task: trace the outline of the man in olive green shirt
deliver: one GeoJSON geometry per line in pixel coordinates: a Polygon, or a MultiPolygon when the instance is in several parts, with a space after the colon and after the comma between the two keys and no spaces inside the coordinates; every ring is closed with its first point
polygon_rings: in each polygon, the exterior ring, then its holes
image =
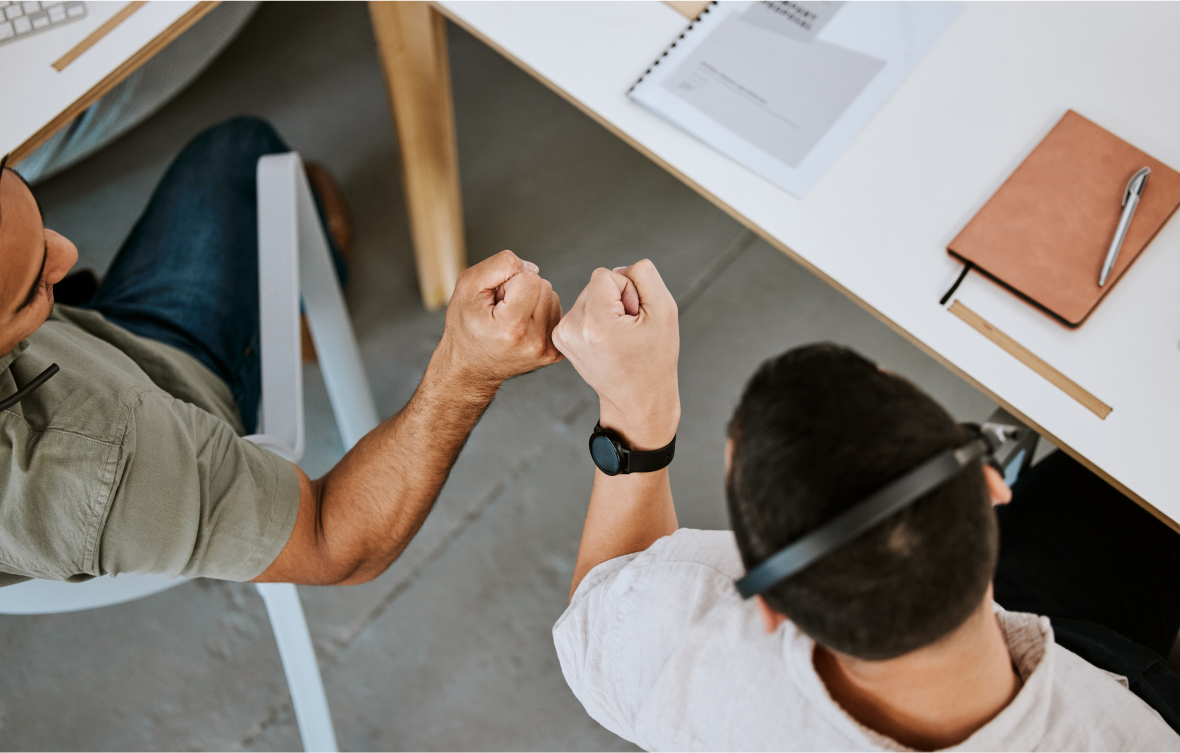
{"type": "Polygon", "coordinates": [[[470,431],[505,379],[561,360],[549,337],[562,312],[559,300],[536,267],[505,250],[462,274],[448,307],[445,331],[417,390],[405,408],[367,435],[326,476],[312,481],[299,468],[241,438],[253,429],[259,396],[255,166],[260,155],[288,150],[268,123],[241,117],[199,135],[173,163],[90,304],[86,308],[54,307],[54,287],[78,260],[70,241],[43,226],[40,209],[26,183],[12,170],[0,170],[0,402],[11,397],[56,362],[61,372],[0,413],[0,587],[33,578],[76,581],[128,572],[306,584],[351,584],[376,578],[404,549],[424,521],[470,431]]]}

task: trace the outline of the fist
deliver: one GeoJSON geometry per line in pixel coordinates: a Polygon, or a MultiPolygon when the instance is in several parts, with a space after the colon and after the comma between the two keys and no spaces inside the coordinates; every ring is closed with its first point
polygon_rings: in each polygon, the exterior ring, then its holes
{"type": "Polygon", "coordinates": [[[569,312],[552,332],[553,343],[600,397],[600,424],[619,432],[634,449],[649,450],[664,447],[676,434],[680,413],[677,371],[679,341],[677,305],[652,262],[646,260],[612,271],[597,269],[569,312]]]}
{"type": "Polygon", "coordinates": [[[453,373],[470,384],[494,389],[507,379],[559,361],[563,358],[552,343],[551,333],[563,315],[560,301],[551,284],[539,276],[537,265],[522,260],[510,251],[506,250],[464,271],[459,278],[448,305],[444,334],[439,349],[453,373]]]}

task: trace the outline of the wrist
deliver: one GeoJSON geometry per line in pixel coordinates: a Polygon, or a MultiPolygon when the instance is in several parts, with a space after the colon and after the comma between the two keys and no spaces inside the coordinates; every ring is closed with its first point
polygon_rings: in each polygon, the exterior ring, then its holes
{"type": "Polygon", "coordinates": [[[459,401],[466,402],[487,404],[493,399],[502,383],[500,379],[490,377],[470,368],[456,352],[445,336],[432,356],[422,380],[423,385],[437,386],[439,392],[459,401]]]}
{"type": "Polygon", "coordinates": [[[599,423],[603,428],[610,429],[620,435],[630,449],[641,451],[657,450],[667,446],[676,436],[680,415],[680,405],[678,396],[673,400],[669,400],[660,405],[645,406],[641,411],[622,411],[605,400],[601,401],[599,423]]]}

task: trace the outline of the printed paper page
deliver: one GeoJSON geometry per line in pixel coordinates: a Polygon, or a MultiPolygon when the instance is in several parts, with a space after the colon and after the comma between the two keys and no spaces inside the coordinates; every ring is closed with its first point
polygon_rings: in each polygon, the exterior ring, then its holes
{"type": "Polygon", "coordinates": [[[802,196],[842,152],[958,14],[958,4],[933,3],[795,2],[723,2],[713,6],[632,91],[631,98],[790,192],[802,196]]]}

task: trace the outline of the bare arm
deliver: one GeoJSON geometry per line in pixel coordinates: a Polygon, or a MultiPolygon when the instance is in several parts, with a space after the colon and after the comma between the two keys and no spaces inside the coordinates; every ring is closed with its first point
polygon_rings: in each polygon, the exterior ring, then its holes
{"type": "MultiPolygon", "coordinates": [[[[649,260],[616,271],[596,270],[589,284],[552,335],[555,344],[600,396],[600,424],[618,432],[633,450],[654,450],[665,446],[675,437],[680,415],[677,369],[679,339],[676,304],[649,260]]],[[[570,590],[570,598],[586,574],[602,562],[646,549],[657,540],[674,532],[678,528],[667,468],[656,472],[609,476],[597,470],[570,590]]]]}
{"type": "Polygon", "coordinates": [[[296,467],[300,480],[299,510],[293,534],[279,556],[256,580],[260,582],[292,582],[318,585],[363,583],[379,575],[401,554],[424,522],[470,432],[505,379],[560,360],[561,356],[553,347],[549,335],[561,316],[561,307],[551,285],[509,252],[503,252],[464,273],[448,306],[446,331],[413,397],[401,411],[368,434],[323,478],[312,481],[296,467]]]}
{"type": "Polygon", "coordinates": [[[423,524],[472,428],[495,394],[465,387],[434,358],[409,404],[362,439],[326,476],[313,481],[296,467],[300,480],[300,505],[294,532],[286,547],[272,565],[259,577],[259,581],[287,581],[311,584],[350,584],[364,582],[380,574],[398,557],[423,524]]]}
{"type": "Polygon", "coordinates": [[[653,473],[623,475],[611,477],[596,469],[594,483],[569,594],[571,598],[583,578],[597,565],[618,557],[645,550],[659,539],[675,532],[678,528],[667,468],[653,473]]]}

